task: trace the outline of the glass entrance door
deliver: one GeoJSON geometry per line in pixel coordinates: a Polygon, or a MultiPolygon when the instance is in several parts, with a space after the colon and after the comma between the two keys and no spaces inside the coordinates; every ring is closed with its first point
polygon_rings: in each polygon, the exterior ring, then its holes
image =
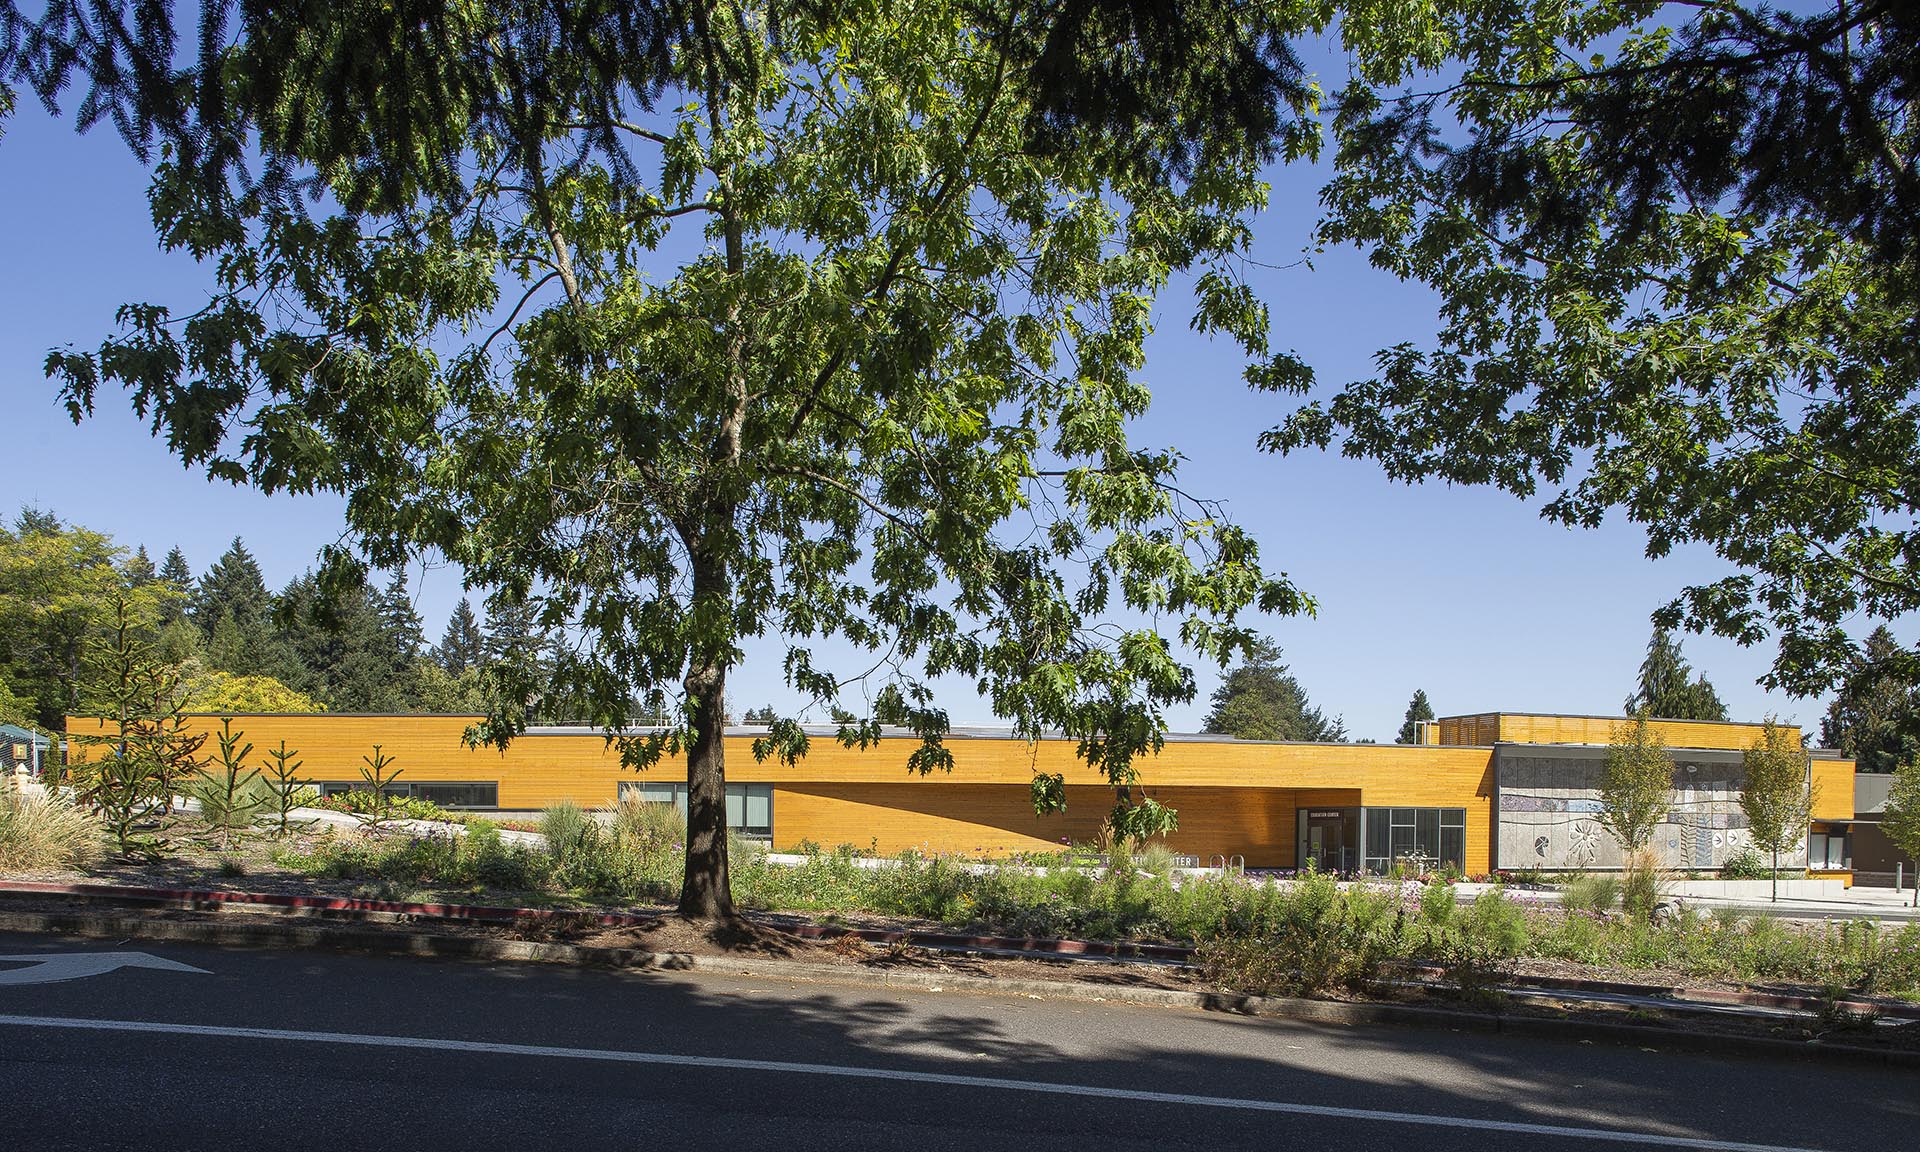
{"type": "Polygon", "coordinates": [[[1300,814],[1301,832],[1299,846],[1299,859],[1303,868],[1309,861],[1320,871],[1347,873],[1357,869],[1360,862],[1358,809],[1302,809],[1300,814]]]}

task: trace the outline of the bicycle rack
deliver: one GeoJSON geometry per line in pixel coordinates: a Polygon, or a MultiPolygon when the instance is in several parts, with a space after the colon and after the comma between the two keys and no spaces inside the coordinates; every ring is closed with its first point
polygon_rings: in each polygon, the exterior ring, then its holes
{"type": "Polygon", "coordinates": [[[1227,866],[1234,874],[1244,874],[1245,868],[1245,863],[1243,855],[1234,855],[1228,859],[1227,866]]]}
{"type": "Polygon", "coordinates": [[[1208,868],[1218,868],[1224,876],[1229,869],[1230,863],[1228,857],[1219,854],[1215,854],[1208,859],[1208,868]]]}

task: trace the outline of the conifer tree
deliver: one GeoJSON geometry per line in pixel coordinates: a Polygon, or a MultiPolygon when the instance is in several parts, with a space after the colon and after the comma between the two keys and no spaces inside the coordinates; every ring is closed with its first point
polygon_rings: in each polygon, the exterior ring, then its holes
{"type": "Polygon", "coordinates": [[[266,619],[272,604],[260,566],[237,535],[226,552],[202,575],[193,593],[192,615],[210,641],[223,613],[230,614],[235,626],[244,632],[254,629],[266,619]]]}
{"type": "Polygon", "coordinates": [[[177,545],[169,550],[159,570],[158,579],[172,593],[172,597],[162,605],[160,622],[163,626],[184,618],[187,613],[194,587],[190,567],[182,551],[177,545]]]}
{"type": "Polygon", "coordinates": [[[138,587],[151,583],[158,578],[156,570],[144,545],[137,545],[134,555],[125,564],[125,576],[130,586],[138,587]]]}
{"type": "Polygon", "coordinates": [[[383,627],[398,666],[403,667],[410,664],[424,646],[423,623],[413,604],[404,572],[396,570],[392,575],[379,601],[383,627]]]}
{"type": "Polygon", "coordinates": [[[1429,722],[1435,720],[1435,713],[1424,690],[1416,690],[1406,712],[1403,723],[1394,742],[1401,744],[1411,744],[1416,742],[1417,736],[1416,722],[1424,721],[1429,722]]]}
{"type": "Polygon", "coordinates": [[[1229,672],[1210,698],[1212,706],[1202,731],[1255,740],[1336,742],[1346,740],[1344,722],[1338,717],[1328,720],[1320,709],[1311,705],[1301,685],[1281,660],[1282,650],[1269,640],[1261,640],[1240,665],[1229,672]]]}
{"type": "Polygon", "coordinates": [[[212,763],[205,773],[188,782],[188,794],[199,803],[202,819],[209,829],[219,837],[221,851],[229,849],[235,834],[247,828],[272,799],[268,790],[258,785],[262,773],[261,768],[248,764],[254,745],[244,741],[244,732],[233,731],[231,717],[222,717],[220,730],[214,733],[216,747],[212,763]]]}
{"type": "Polygon", "coordinates": [[[451,675],[457,677],[477,668],[485,658],[486,638],[467,598],[463,596],[453,610],[442,639],[435,652],[438,662],[451,675]]]}
{"type": "Polygon", "coordinates": [[[264,775],[268,780],[280,835],[286,835],[290,827],[290,814],[292,810],[310,803],[318,796],[300,777],[304,762],[297,759],[298,752],[287,748],[286,742],[283,738],[277,747],[266,752],[264,775]]]}
{"type": "Polygon", "coordinates": [[[1703,675],[1696,676],[1683,655],[1680,643],[1666,629],[1656,628],[1649,642],[1635,691],[1625,700],[1623,707],[1629,716],[1644,711],[1658,718],[1701,721],[1723,721],[1727,719],[1726,710],[1716,691],[1703,675]]]}
{"type": "Polygon", "coordinates": [[[1920,689],[1908,677],[1912,665],[1908,654],[1885,625],[1878,626],[1869,636],[1821,723],[1821,745],[1839,750],[1854,760],[1858,771],[1885,773],[1920,757],[1920,689]]]}

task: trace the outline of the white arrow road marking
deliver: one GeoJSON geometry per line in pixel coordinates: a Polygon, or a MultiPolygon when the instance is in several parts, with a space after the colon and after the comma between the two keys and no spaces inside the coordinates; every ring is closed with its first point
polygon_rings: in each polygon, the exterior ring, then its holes
{"type": "Polygon", "coordinates": [[[206,970],[182,963],[140,952],[87,952],[83,953],[46,953],[23,955],[0,956],[0,962],[32,963],[32,967],[0,971],[0,985],[20,985],[59,982],[100,975],[122,968],[136,967],[175,972],[210,974],[206,970]]]}
{"type": "Polygon", "coordinates": [[[844,1065],[386,1035],[124,1020],[0,1014],[0,1026],[130,1033],[562,1059],[929,1084],[976,1089],[1222,1109],[1587,1140],[1617,1144],[1712,1150],[1716,1152],[1816,1152],[1800,1147],[1713,1139],[1683,1134],[1571,1126],[1246,1098],[1228,1097],[854,1065],[844,1065]]]}

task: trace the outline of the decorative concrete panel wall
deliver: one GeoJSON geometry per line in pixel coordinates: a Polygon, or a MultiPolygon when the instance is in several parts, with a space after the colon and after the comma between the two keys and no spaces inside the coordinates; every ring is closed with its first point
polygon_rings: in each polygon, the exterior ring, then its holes
{"type": "MultiPolygon", "coordinates": [[[[1502,747],[1498,754],[1498,868],[1510,870],[1533,868],[1547,871],[1622,868],[1623,852],[1601,821],[1600,787],[1606,750],[1502,747]]],[[[1745,772],[1737,754],[1676,751],[1672,798],[1666,819],[1657,827],[1652,846],[1665,868],[1680,871],[1708,871],[1720,868],[1731,855],[1752,842],[1747,822],[1738,805],[1745,772]]],[[[1791,856],[1782,855],[1781,867],[1803,867],[1805,862],[1804,841],[1791,856]]]]}

